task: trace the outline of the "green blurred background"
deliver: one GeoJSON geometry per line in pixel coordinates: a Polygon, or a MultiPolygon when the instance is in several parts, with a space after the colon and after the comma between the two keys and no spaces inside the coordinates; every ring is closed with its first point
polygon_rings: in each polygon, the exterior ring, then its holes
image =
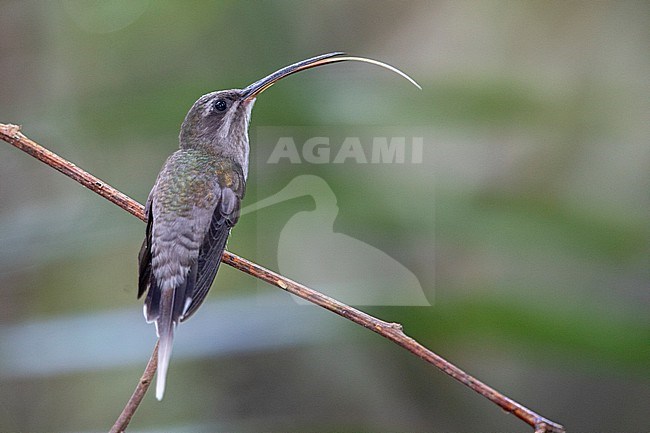
{"type": "MultiPolygon", "coordinates": [[[[649,233],[650,139],[650,3],[639,1],[585,2],[484,1],[480,2],[290,1],[4,1],[0,5],[0,122],[22,124],[26,134],[143,203],[165,158],[176,148],[179,124],[195,99],[208,91],[243,86],[282,66],[319,53],[338,50],[388,61],[412,75],[424,87],[421,93],[391,73],[360,64],[330,66],[284,79],[257,100],[251,125],[252,159],[246,205],[281,190],[295,174],[314,174],[326,180],[337,198],[339,211],[333,229],[383,251],[415,275],[432,307],[378,306],[362,308],[382,318],[403,323],[408,334],[507,395],[575,431],[646,431],[650,404],[649,233]],[[265,164],[262,126],[373,133],[387,127],[424,137],[423,164],[265,164]]],[[[528,427],[453,380],[381,338],[317,307],[298,305],[289,295],[224,266],[205,306],[179,330],[163,402],[148,394],[130,426],[133,432],[207,431],[526,431],[528,427]]],[[[144,230],[143,223],[8,144],[0,143],[0,432],[105,431],[114,421],[137,381],[155,340],[153,327],[144,323],[136,296],[136,257],[144,230]]],[[[304,197],[241,218],[228,249],[276,270],[279,231],[294,213],[312,209],[315,203],[304,197]]],[[[304,245],[306,254],[319,246],[304,245]]]]}

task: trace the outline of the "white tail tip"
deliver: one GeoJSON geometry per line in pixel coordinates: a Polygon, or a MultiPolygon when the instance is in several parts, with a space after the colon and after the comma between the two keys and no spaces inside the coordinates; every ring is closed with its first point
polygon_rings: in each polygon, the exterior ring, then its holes
{"type": "Polygon", "coordinates": [[[159,341],[158,362],[156,388],[156,397],[159,401],[163,398],[165,390],[167,372],[172,351],[172,344],[173,334],[169,335],[161,336],[159,341]]]}
{"type": "Polygon", "coordinates": [[[156,387],[156,397],[159,402],[163,399],[165,388],[165,377],[159,376],[158,377],[156,387]]]}

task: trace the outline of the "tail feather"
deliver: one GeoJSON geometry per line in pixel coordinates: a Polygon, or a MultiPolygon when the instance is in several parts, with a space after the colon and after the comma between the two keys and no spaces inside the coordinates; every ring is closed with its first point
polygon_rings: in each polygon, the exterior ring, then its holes
{"type": "Polygon", "coordinates": [[[162,291],[160,299],[160,313],[156,321],[156,328],[159,339],[158,361],[156,391],[156,399],[162,400],[165,389],[166,377],[172,351],[175,324],[177,320],[174,316],[175,290],[171,288],[167,288],[162,291]]]}
{"type": "Polygon", "coordinates": [[[146,297],[143,309],[144,315],[147,323],[156,322],[156,327],[158,326],[157,322],[160,316],[160,304],[161,290],[154,278],[151,278],[150,287],[146,297]]]}
{"type": "Polygon", "coordinates": [[[178,323],[183,312],[186,308],[188,293],[192,292],[196,279],[196,263],[190,267],[189,272],[184,281],[175,287],[171,287],[168,280],[160,284],[152,273],[150,280],[149,287],[144,306],[144,314],[147,322],[155,324],[159,339],[156,394],[157,400],[162,400],[165,388],[166,377],[171,355],[175,328],[178,323]]]}

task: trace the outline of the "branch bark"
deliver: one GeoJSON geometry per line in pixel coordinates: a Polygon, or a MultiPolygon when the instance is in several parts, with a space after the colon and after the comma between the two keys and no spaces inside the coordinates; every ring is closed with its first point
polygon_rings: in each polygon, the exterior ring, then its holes
{"type": "Polygon", "coordinates": [[[131,419],[144,397],[152,381],[157,368],[158,352],[158,341],[154,347],[152,354],[138,383],[131,397],[128,401],[118,418],[108,433],[123,433],[126,429],[131,419]]]}
{"type": "MultiPolygon", "coordinates": [[[[224,251],[222,262],[332,312],[372,331],[393,342],[429,363],[533,427],[535,433],[565,433],[565,428],[561,425],[553,422],[508,397],[470,375],[425,347],[404,333],[400,324],[387,322],[356,309],[230,252],[224,251]]],[[[29,139],[20,130],[20,126],[0,123],[0,138],[45,163],[144,221],[144,213],[143,206],[106,183],[29,139]]],[[[137,388],[110,432],[120,432],[124,431],[147,390],[156,368],[157,344],[137,388]]]]}

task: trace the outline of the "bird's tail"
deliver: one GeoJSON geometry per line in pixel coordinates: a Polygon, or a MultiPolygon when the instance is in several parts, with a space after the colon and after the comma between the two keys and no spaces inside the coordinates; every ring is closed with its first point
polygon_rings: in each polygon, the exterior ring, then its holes
{"type": "Polygon", "coordinates": [[[166,377],[172,351],[174,332],[176,322],[173,317],[174,307],[175,290],[171,288],[161,290],[160,307],[158,318],[156,320],[156,327],[159,340],[157,376],[156,391],[156,399],[162,400],[165,389],[166,377]]]}

